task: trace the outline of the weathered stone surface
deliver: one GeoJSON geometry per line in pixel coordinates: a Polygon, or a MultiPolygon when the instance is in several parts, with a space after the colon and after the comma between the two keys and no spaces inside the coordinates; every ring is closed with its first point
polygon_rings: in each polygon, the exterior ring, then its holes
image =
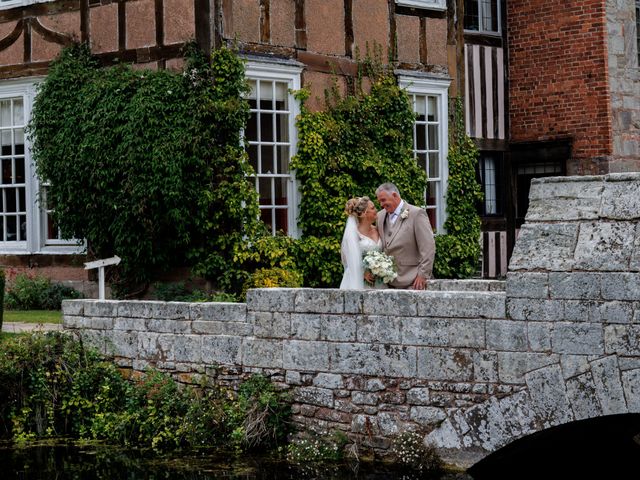
{"type": "Polygon", "coordinates": [[[475,445],[490,451],[497,449],[509,442],[509,437],[507,437],[506,422],[499,405],[498,401],[495,397],[491,397],[488,401],[483,404],[477,405],[468,409],[464,416],[465,421],[470,427],[470,431],[476,440],[475,445]]]}
{"type": "Polygon", "coordinates": [[[107,340],[104,331],[92,330],[84,328],[79,332],[79,334],[85,344],[93,347],[101,353],[101,354],[110,355],[113,353],[113,343],[111,339],[107,340]]]}
{"type": "Polygon", "coordinates": [[[118,317],[113,320],[112,326],[114,330],[139,331],[146,331],[146,320],[143,318],[122,318],[118,317]]]}
{"type": "Polygon", "coordinates": [[[607,178],[604,187],[602,204],[600,216],[605,218],[612,219],[627,220],[640,218],[640,196],[636,193],[640,191],[640,178],[634,179],[630,177],[620,177],[615,174],[610,174],[607,178]]]}
{"type": "Polygon", "coordinates": [[[593,381],[596,388],[597,397],[600,403],[604,415],[610,415],[622,413],[627,413],[626,403],[622,386],[620,371],[617,362],[617,357],[613,356],[610,356],[591,362],[591,369],[593,377],[593,381]]]}
{"type": "Polygon", "coordinates": [[[640,271],[640,223],[636,224],[635,238],[634,243],[629,265],[629,270],[635,272],[640,271]]]}
{"type": "Polygon", "coordinates": [[[364,314],[377,315],[414,316],[417,314],[417,307],[416,302],[419,295],[430,292],[421,292],[406,290],[401,290],[388,289],[384,290],[370,290],[365,293],[363,300],[363,310],[364,314]]]}
{"type": "Polygon", "coordinates": [[[271,289],[248,289],[246,298],[248,311],[263,311],[270,312],[274,311],[285,312],[293,312],[294,308],[297,289],[275,288],[271,289]]]}
{"type": "Polygon", "coordinates": [[[536,413],[536,417],[546,428],[557,425],[567,423],[573,420],[573,415],[567,395],[565,384],[559,364],[555,364],[527,373],[525,376],[527,386],[532,403],[532,408],[536,413]]]}
{"type": "Polygon", "coordinates": [[[452,318],[504,318],[505,314],[505,293],[501,292],[439,292],[423,291],[417,298],[417,315],[423,317],[452,318]]]}
{"type": "Polygon", "coordinates": [[[313,381],[313,385],[317,387],[323,388],[336,389],[340,389],[344,388],[344,383],[343,379],[341,375],[325,373],[320,373],[314,377],[313,381]]]}
{"type": "Polygon", "coordinates": [[[564,318],[564,302],[560,300],[539,300],[533,302],[527,299],[515,299],[507,298],[507,318],[515,320],[548,321],[552,321],[564,318]]]}
{"type": "Polygon", "coordinates": [[[590,318],[590,311],[594,302],[585,300],[564,300],[564,312],[563,319],[567,321],[587,322],[588,321],[598,321],[590,318]]]}
{"type": "Polygon", "coordinates": [[[556,322],[554,326],[552,345],[553,352],[560,353],[590,355],[604,354],[604,332],[602,324],[584,323],[556,322]]]}
{"type": "Polygon", "coordinates": [[[526,216],[526,222],[581,220],[579,219],[597,219],[601,206],[601,198],[604,187],[601,177],[595,177],[584,176],[579,180],[559,182],[547,179],[535,179],[531,183],[529,205],[526,216]]]}
{"type": "MultiPolygon", "coordinates": [[[[242,365],[269,368],[283,368],[283,341],[252,338],[244,338],[242,341],[242,365]]],[[[204,352],[204,342],[203,344],[203,354],[204,352]]]]}
{"type": "Polygon", "coordinates": [[[629,222],[597,222],[599,223],[581,224],[574,259],[574,268],[582,270],[603,271],[624,271],[628,270],[635,237],[636,224],[629,222]]]}
{"type": "Polygon", "coordinates": [[[356,341],[357,322],[360,317],[358,316],[336,315],[322,315],[320,318],[320,340],[337,341],[356,341]]]}
{"type": "Polygon", "coordinates": [[[499,400],[498,405],[504,421],[505,431],[503,435],[508,441],[535,432],[537,428],[535,413],[531,405],[531,400],[527,391],[520,391],[499,400]]]}
{"type": "Polygon", "coordinates": [[[601,288],[602,294],[602,298],[606,300],[621,300],[636,301],[640,300],[640,273],[612,273],[602,276],[602,283],[601,288]]]}
{"type": "Polygon", "coordinates": [[[565,223],[549,224],[528,224],[524,223],[520,231],[509,265],[510,270],[514,271],[521,270],[531,270],[570,271],[573,266],[573,256],[577,240],[578,225],[565,223]]]}
{"type": "Polygon", "coordinates": [[[379,376],[408,377],[416,376],[416,348],[412,347],[392,345],[368,344],[354,343],[356,344],[333,344],[330,348],[330,355],[332,368],[335,373],[360,374],[379,376]]]}
{"type": "Polygon", "coordinates": [[[247,322],[247,305],[243,303],[215,302],[207,302],[203,303],[190,304],[190,314],[192,320],[203,321],[230,322],[247,322]]]}
{"type": "Polygon", "coordinates": [[[252,323],[240,322],[216,321],[193,321],[191,324],[192,333],[198,333],[212,335],[250,336],[253,335],[253,331],[254,327],[252,323]]]}
{"type": "Polygon", "coordinates": [[[579,355],[564,354],[560,356],[560,362],[564,378],[566,379],[583,374],[590,371],[589,356],[579,355]]]}
{"type": "Polygon", "coordinates": [[[632,322],[633,318],[633,307],[631,302],[619,301],[611,301],[607,302],[593,302],[590,306],[590,319],[592,322],[615,323],[627,324],[632,322]]]}
{"type": "Polygon", "coordinates": [[[355,391],[351,393],[352,402],[356,405],[377,405],[379,402],[379,396],[377,393],[369,392],[361,392],[355,391]]]}
{"type": "Polygon", "coordinates": [[[202,342],[203,336],[199,335],[180,335],[175,337],[173,349],[174,353],[173,357],[176,362],[200,363],[202,359],[201,353],[202,349],[202,342]]]}
{"type": "Polygon", "coordinates": [[[486,347],[491,350],[510,351],[528,351],[527,332],[527,323],[520,321],[494,320],[486,320],[486,347]]]}
{"type": "Polygon", "coordinates": [[[634,325],[607,325],[604,331],[605,353],[632,356],[640,356],[640,325],[632,324],[634,325]]]}
{"type": "Polygon", "coordinates": [[[139,332],[137,340],[138,342],[137,346],[140,358],[151,361],[166,360],[166,352],[161,349],[158,340],[161,334],[148,332],[139,332]]]}
{"type": "Polygon", "coordinates": [[[367,316],[359,316],[357,320],[357,341],[364,343],[368,342],[375,343],[390,343],[397,344],[401,343],[401,319],[397,317],[393,316],[365,315],[367,316]]]}
{"type": "Polygon", "coordinates": [[[402,323],[401,329],[402,343],[412,345],[441,346],[447,346],[449,341],[450,325],[450,319],[415,317],[406,317],[401,319],[402,323]]]}
{"type": "MultiPolygon", "coordinates": [[[[261,342],[267,342],[269,341],[254,340],[259,344],[253,351],[254,344],[245,341],[244,346],[250,353],[241,356],[243,342],[241,337],[229,336],[210,336],[206,335],[202,337],[201,353],[202,361],[206,364],[216,364],[237,365],[241,364],[241,360],[245,358],[245,364],[252,365],[252,356],[259,348],[264,346],[261,342]],[[245,357],[249,357],[248,362],[245,357]]],[[[281,354],[279,358],[275,354],[276,360],[280,360],[281,367],[281,354]]],[[[274,363],[267,366],[276,366],[275,360],[274,363]]],[[[270,359],[273,357],[266,357],[270,359]]]]}
{"type": "Polygon", "coordinates": [[[129,301],[121,301],[118,307],[118,316],[122,317],[139,318],[152,318],[152,303],[145,301],[139,301],[131,300],[129,301]]]}
{"type": "Polygon", "coordinates": [[[344,312],[344,298],[342,290],[330,289],[298,289],[295,298],[295,311],[303,313],[332,313],[339,314],[344,312]]]}
{"type": "Polygon", "coordinates": [[[134,358],[137,357],[138,333],[136,332],[110,331],[105,337],[107,341],[108,350],[115,356],[130,358],[134,358]]]}
{"type": "Polygon", "coordinates": [[[425,438],[425,442],[427,445],[431,445],[438,448],[449,449],[458,449],[462,448],[462,440],[459,434],[453,426],[450,419],[448,417],[440,426],[432,431],[425,438]]]}
{"type": "Polygon", "coordinates": [[[432,427],[439,424],[445,420],[447,416],[442,408],[425,406],[413,406],[410,411],[410,419],[419,424],[426,427],[432,427]]]}
{"type": "Polygon", "coordinates": [[[400,432],[401,428],[400,426],[402,422],[398,419],[398,415],[393,413],[387,412],[380,412],[377,416],[378,426],[382,435],[389,436],[397,435],[400,432]]]}
{"type": "Polygon", "coordinates": [[[429,394],[429,389],[425,387],[416,387],[408,390],[406,395],[407,403],[411,405],[429,405],[430,401],[429,394]]]}
{"type": "Polygon", "coordinates": [[[284,368],[299,370],[326,371],[330,371],[329,358],[329,344],[324,342],[288,340],[283,342],[283,362],[284,368]]]}
{"type": "Polygon", "coordinates": [[[623,386],[627,407],[629,413],[640,413],[640,369],[636,369],[623,372],[622,375],[622,380],[623,386]]]}
{"type": "Polygon", "coordinates": [[[546,299],[549,295],[549,273],[527,272],[510,272],[507,274],[506,287],[506,293],[507,297],[518,298],[537,298],[546,299]]]}
{"type": "Polygon", "coordinates": [[[549,273],[549,290],[551,298],[568,299],[596,299],[600,298],[601,275],[594,273],[577,272],[559,273],[549,273]]]}
{"type": "Polygon", "coordinates": [[[84,315],[87,317],[114,317],[118,315],[119,302],[112,300],[84,300],[84,315]]]}
{"type": "Polygon", "coordinates": [[[462,349],[449,349],[441,348],[419,347],[417,360],[418,366],[417,377],[432,380],[469,381],[473,378],[473,360],[470,352],[462,349]]]}
{"type": "Polygon", "coordinates": [[[190,320],[190,310],[191,306],[189,303],[177,302],[147,301],[151,310],[150,314],[153,319],[162,319],[182,321],[186,321],[190,320]]]}
{"type": "Polygon", "coordinates": [[[554,325],[552,322],[528,322],[526,325],[526,331],[529,350],[536,352],[551,352],[552,348],[552,340],[554,325]]]}
{"type": "Polygon", "coordinates": [[[64,316],[71,315],[80,315],[80,316],[84,314],[84,308],[85,302],[81,300],[63,300],[61,304],[61,309],[64,316]]]}
{"type": "Polygon", "coordinates": [[[547,366],[558,362],[559,358],[558,355],[542,353],[516,352],[498,352],[498,374],[500,382],[506,384],[525,384],[525,373],[547,366]]]}
{"type": "Polygon", "coordinates": [[[602,410],[597,398],[596,390],[591,372],[586,373],[570,379],[566,381],[567,396],[572,407],[575,419],[579,420],[598,417],[602,415],[602,410]]]}
{"type": "Polygon", "coordinates": [[[294,390],[294,397],[295,401],[306,404],[328,407],[332,407],[334,402],[332,390],[328,389],[313,387],[299,387],[294,390]]]}
{"type": "Polygon", "coordinates": [[[321,315],[317,314],[301,314],[295,313],[291,315],[291,338],[305,340],[318,340],[320,337],[320,323],[321,315]]]}
{"type": "Polygon", "coordinates": [[[289,338],[291,331],[291,313],[282,313],[276,312],[272,313],[264,312],[250,312],[249,317],[253,317],[254,329],[254,336],[261,338],[289,338]]]}
{"type": "Polygon", "coordinates": [[[360,314],[364,313],[364,308],[363,303],[364,293],[360,291],[354,290],[344,290],[343,294],[344,296],[344,312],[350,314],[360,314]]]}
{"type": "Polygon", "coordinates": [[[473,351],[474,373],[474,380],[478,382],[488,382],[495,383],[499,381],[498,370],[498,356],[496,352],[480,351],[473,351]]]}
{"type": "Polygon", "coordinates": [[[151,318],[147,320],[147,327],[149,331],[161,333],[174,333],[178,334],[183,333],[191,333],[191,322],[187,319],[180,319],[176,320],[170,319],[161,319],[151,318]]]}

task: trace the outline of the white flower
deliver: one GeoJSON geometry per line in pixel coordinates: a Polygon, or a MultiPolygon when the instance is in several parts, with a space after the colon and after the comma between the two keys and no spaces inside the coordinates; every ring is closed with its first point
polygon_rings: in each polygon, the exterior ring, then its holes
{"type": "Polygon", "coordinates": [[[388,255],[383,252],[376,250],[370,250],[365,253],[363,260],[363,265],[364,269],[372,273],[377,278],[381,279],[384,283],[388,283],[392,281],[397,277],[396,266],[393,257],[388,255]]]}
{"type": "Polygon", "coordinates": [[[400,216],[403,220],[404,219],[408,218],[409,214],[409,210],[408,209],[404,209],[401,214],[400,216]]]}

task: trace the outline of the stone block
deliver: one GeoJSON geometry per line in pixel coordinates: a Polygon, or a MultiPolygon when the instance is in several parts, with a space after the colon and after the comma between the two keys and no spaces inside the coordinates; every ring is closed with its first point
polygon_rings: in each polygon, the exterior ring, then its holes
{"type": "Polygon", "coordinates": [[[343,290],[335,289],[299,289],[295,297],[295,311],[301,313],[330,313],[339,314],[344,313],[344,301],[343,290]]]}
{"type": "Polygon", "coordinates": [[[108,343],[111,342],[112,352],[114,356],[117,356],[129,358],[137,358],[138,354],[138,332],[111,331],[106,337],[108,343]]]}
{"type": "Polygon", "coordinates": [[[353,391],[351,395],[352,402],[356,405],[369,405],[373,406],[378,405],[380,399],[378,394],[371,392],[365,392],[353,391]]]}
{"type": "Polygon", "coordinates": [[[602,408],[602,415],[610,415],[627,413],[627,408],[619,369],[616,356],[613,355],[591,362],[591,370],[598,400],[602,408]]]}
{"type": "Polygon", "coordinates": [[[413,405],[430,405],[429,389],[425,387],[415,387],[408,390],[406,396],[408,404],[413,405]]]}
{"type": "Polygon", "coordinates": [[[412,316],[417,315],[417,295],[420,293],[429,293],[406,290],[385,289],[387,290],[368,290],[363,293],[363,311],[365,314],[378,315],[412,316]]]}
{"type": "Polygon", "coordinates": [[[568,379],[566,383],[567,395],[573,411],[575,420],[580,420],[598,417],[602,415],[602,409],[597,399],[596,390],[591,372],[588,372],[576,377],[568,379]]]}
{"type": "Polygon", "coordinates": [[[602,298],[606,300],[621,300],[636,301],[640,300],[640,273],[609,273],[601,275],[601,286],[602,298]]]}
{"type": "Polygon", "coordinates": [[[622,373],[622,382],[628,410],[629,413],[640,413],[640,369],[635,369],[623,372],[622,373]]]}
{"type": "Polygon", "coordinates": [[[248,317],[253,318],[254,330],[255,336],[261,338],[289,338],[290,334],[291,318],[291,313],[280,313],[276,312],[272,313],[264,312],[251,312],[248,317]]]}
{"type": "Polygon", "coordinates": [[[470,408],[465,412],[464,417],[465,422],[469,425],[470,429],[467,442],[471,440],[473,444],[464,446],[478,446],[486,450],[491,451],[495,450],[503,446],[511,440],[508,435],[506,427],[506,421],[502,412],[498,401],[495,397],[491,397],[488,401],[483,404],[477,405],[470,408]]]}
{"type": "Polygon", "coordinates": [[[377,378],[372,378],[366,380],[364,387],[362,387],[365,391],[372,392],[376,392],[381,391],[386,389],[385,385],[381,379],[377,378]]]}
{"type": "Polygon", "coordinates": [[[118,306],[119,302],[112,300],[86,300],[84,304],[84,315],[87,317],[114,317],[118,316],[118,306]]]}
{"type": "Polygon", "coordinates": [[[538,224],[529,224],[525,223],[520,230],[509,265],[510,271],[525,270],[571,271],[573,267],[574,252],[578,234],[578,224],[559,223],[549,224],[544,223],[538,224]]]}
{"type": "Polygon", "coordinates": [[[505,318],[505,292],[437,292],[425,291],[419,292],[417,308],[417,316],[447,318],[505,318]]]}
{"type": "Polygon", "coordinates": [[[579,322],[596,321],[590,315],[591,310],[594,302],[586,300],[564,300],[564,314],[562,318],[567,321],[579,322]]]}
{"type": "Polygon", "coordinates": [[[301,314],[295,313],[291,315],[291,338],[303,340],[318,340],[320,337],[320,333],[321,315],[317,314],[301,314]]]}
{"type": "Polygon", "coordinates": [[[114,317],[106,317],[92,316],[90,317],[85,317],[86,321],[86,327],[97,330],[112,330],[114,325],[114,317]]]}
{"type": "Polygon", "coordinates": [[[381,434],[387,437],[397,435],[401,431],[402,427],[402,423],[399,418],[399,414],[388,412],[380,412],[377,416],[377,420],[379,429],[381,434]]]}
{"type": "Polygon", "coordinates": [[[531,351],[538,352],[550,352],[552,349],[552,339],[554,324],[553,322],[527,322],[526,326],[527,334],[528,346],[531,351]]]}
{"type": "Polygon", "coordinates": [[[158,340],[161,334],[146,332],[138,332],[138,336],[137,338],[138,344],[137,346],[139,354],[138,353],[139,358],[151,361],[166,360],[166,352],[160,349],[158,340]]]}
{"type": "Polygon", "coordinates": [[[151,312],[151,317],[154,319],[179,320],[190,320],[190,312],[191,304],[182,302],[172,302],[150,301],[148,302],[151,312]]]}
{"type": "Polygon", "coordinates": [[[203,335],[201,350],[202,362],[209,365],[213,364],[240,365],[243,359],[246,366],[261,366],[253,362],[254,354],[262,348],[266,350],[267,354],[265,355],[267,366],[274,368],[280,368],[282,363],[281,354],[269,350],[264,343],[270,342],[267,340],[260,340],[254,339],[252,344],[248,338],[245,344],[240,337],[219,335],[215,336],[207,335],[203,335]],[[272,364],[268,364],[271,359],[275,360],[272,364]]]}
{"type": "Polygon", "coordinates": [[[331,408],[334,404],[333,392],[329,389],[313,387],[296,387],[293,392],[294,402],[331,408]]]}
{"type": "Polygon", "coordinates": [[[186,319],[175,320],[167,319],[160,319],[152,318],[147,320],[147,327],[149,331],[160,333],[173,333],[180,334],[191,333],[191,321],[186,319]]]}
{"type": "Polygon", "coordinates": [[[294,312],[295,298],[298,289],[288,288],[263,288],[261,289],[248,289],[246,299],[247,311],[284,312],[294,312]]]}
{"type": "Polygon", "coordinates": [[[448,346],[453,347],[485,348],[486,342],[485,325],[488,320],[480,319],[459,319],[455,318],[448,321],[448,338],[449,336],[448,346]]]}
{"type": "Polygon", "coordinates": [[[113,344],[109,339],[109,344],[104,331],[85,329],[83,329],[78,332],[78,334],[86,345],[94,348],[100,353],[104,355],[111,355],[114,349],[113,344]]]}
{"type": "Polygon", "coordinates": [[[63,325],[63,329],[67,330],[68,329],[84,329],[89,328],[91,319],[82,316],[68,315],[63,315],[62,321],[63,325]]]}
{"type": "Polygon", "coordinates": [[[364,311],[363,301],[365,293],[361,291],[355,290],[343,290],[344,300],[344,312],[348,314],[362,314],[364,311]]]}
{"type": "Polygon", "coordinates": [[[330,346],[330,356],[333,373],[360,374],[378,376],[407,377],[416,376],[416,348],[406,346],[356,343],[350,344],[341,344],[337,343],[330,346]]]}
{"type": "Polygon", "coordinates": [[[559,221],[565,221],[585,219],[597,219],[599,214],[604,186],[602,181],[604,177],[592,176],[584,176],[582,177],[574,177],[569,181],[565,178],[561,181],[549,179],[539,179],[532,181],[529,198],[529,206],[526,216],[526,222],[559,221]]]}
{"type": "Polygon", "coordinates": [[[448,417],[442,408],[426,406],[412,406],[410,412],[410,419],[415,422],[425,427],[431,427],[436,426],[443,422],[448,417]]]}
{"type": "Polygon", "coordinates": [[[574,354],[585,355],[598,355],[604,353],[604,330],[602,324],[562,322],[556,322],[554,327],[552,343],[552,349],[554,353],[574,354]]]}
{"type": "Polygon", "coordinates": [[[532,409],[530,395],[525,391],[521,391],[505,397],[498,400],[498,407],[504,420],[505,430],[505,435],[513,439],[535,432],[537,428],[535,411],[532,409]]]}
{"type": "Polygon", "coordinates": [[[197,333],[211,335],[245,336],[252,336],[254,327],[253,324],[241,322],[215,321],[192,321],[191,324],[192,332],[197,333]]]}
{"type": "Polygon", "coordinates": [[[67,315],[78,315],[80,316],[84,314],[84,306],[86,301],[82,300],[63,300],[61,306],[62,314],[66,316],[67,315]]]}
{"type": "Polygon", "coordinates": [[[555,364],[529,372],[525,376],[526,383],[534,412],[535,411],[538,422],[546,428],[570,422],[574,420],[569,400],[568,401],[565,382],[559,365],[555,364]]]}
{"type": "Polygon", "coordinates": [[[474,373],[474,380],[477,382],[482,382],[497,383],[499,378],[498,373],[498,357],[496,352],[482,351],[473,351],[474,373]]]}
{"type": "Polygon", "coordinates": [[[113,330],[138,331],[146,331],[146,319],[142,318],[125,318],[119,317],[114,319],[113,324],[113,330]]]}
{"type": "Polygon", "coordinates": [[[629,266],[629,270],[636,272],[640,271],[640,223],[636,224],[635,238],[633,248],[631,255],[629,266]]]}
{"type": "Polygon", "coordinates": [[[287,369],[298,370],[327,371],[330,369],[329,358],[329,344],[325,342],[286,340],[283,343],[283,366],[287,369]]]}
{"type": "MultiPolygon", "coordinates": [[[[242,365],[254,367],[273,368],[283,368],[283,345],[282,340],[275,340],[251,338],[246,338],[242,340],[242,365]]],[[[204,342],[203,344],[203,355],[204,353],[204,342]]],[[[237,363],[235,362],[226,362],[229,363],[237,363]]]]}
{"type": "Polygon", "coordinates": [[[506,304],[507,314],[507,318],[514,320],[545,321],[555,321],[564,317],[564,302],[560,300],[547,300],[515,299],[508,298],[506,304]]]}
{"type": "Polygon", "coordinates": [[[414,345],[437,346],[447,346],[449,341],[450,326],[451,320],[442,318],[406,317],[401,319],[401,340],[403,344],[414,345]]]}
{"type": "Polygon", "coordinates": [[[359,316],[337,315],[322,315],[320,318],[320,340],[337,341],[356,341],[357,322],[360,318],[359,316]]]}
{"type": "Polygon", "coordinates": [[[357,332],[357,341],[363,343],[390,343],[397,344],[401,343],[401,318],[390,316],[367,315],[358,317],[356,324],[357,332]]]}
{"type": "Polygon", "coordinates": [[[624,271],[628,270],[635,237],[636,224],[629,222],[600,222],[596,223],[581,224],[574,259],[574,268],[589,271],[624,271]]]}
{"type": "Polygon", "coordinates": [[[177,335],[174,337],[173,356],[175,362],[201,363],[202,358],[201,354],[202,348],[202,343],[203,335],[177,335]]]}
{"type": "Polygon", "coordinates": [[[574,272],[563,272],[557,273],[553,272],[549,274],[549,291],[551,299],[560,299],[583,300],[596,299],[600,298],[601,275],[596,273],[574,272]]]}
{"type": "Polygon", "coordinates": [[[343,379],[341,375],[326,373],[319,373],[314,377],[313,381],[313,385],[317,387],[324,388],[333,389],[340,389],[344,388],[344,383],[343,379]]]}
{"type": "Polygon", "coordinates": [[[633,306],[631,302],[617,301],[612,301],[608,302],[592,302],[590,310],[590,319],[592,322],[615,323],[627,324],[632,322],[633,318],[633,306]]]}
{"type": "Polygon", "coordinates": [[[629,220],[640,218],[640,197],[638,193],[640,190],[640,175],[634,173],[632,174],[610,174],[606,176],[604,187],[601,211],[600,216],[608,219],[629,220]]]}
{"type": "Polygon", "coordinates": [[[616,354],[626,356],[640,356],[640,325],[632,324],[634,325],[606,325],[604,331],[605,353],[610,354],[616,354]]]}
{"type": "Polygon", "coordinates": [[[219,302],[205,302],[203,303],[195,303],[190,305],[190,317],[192,320],[203,321],[231,322],[247,322],[247,306],[243,303],[219,302]]]}
{"type": "Polygon", "coordinates": [[[467,350],[459,349],[436,348],[426,347],[418,347],[417,367],[417,372],[418,378],[430,380],[457,381],[462,381],[464,382],[473,380],[473,361],[471,352],[467,350]]]}
{"type": "Polygon", "coordinates": [[[118,306],[118,316],[124,318],[128,317],[131,318],[152,318],[152,312],[151,303],[147,301],[140,301],[130,300],[128,301],[121,301],[118,306]]]}
{"type": "Polygon", "coordinates": [[[486,347],[491,350],[506,351],[528,351],[527,330],[527,323],[520,321],[496,320],[486,320],[486,347]]]}
{"type": "Polygon", "coordinates": [[[549,273],[527,272],[510,272],[507,274],[506,287],[506,296],[512,298],[535,298],[546,299],[549,295],[549,273]]]}
{"type": "Polygon", "coordinates": [[[454,427],[449,417],[447,418],[435,429],[428,434],[425,438],[425,444],[433,446],[442,449],[450,449],[459,450],[463,446],[460,434],[454,427]]]}
{"type": "Polygon", "coordinates": [[[525,374],[532,371],[559,362],[559,355],[544,353],[520,352],[498,352],[498,375],[500,383],[507,384],[525,384],[525,374]]]}

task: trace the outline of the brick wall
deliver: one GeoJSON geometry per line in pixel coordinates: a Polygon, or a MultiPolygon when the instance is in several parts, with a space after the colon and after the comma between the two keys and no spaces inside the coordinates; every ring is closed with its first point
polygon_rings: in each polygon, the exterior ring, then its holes
{"type": "Polygon", "coordinates": [[[550,2],[546,0],[517,0],[507,2],[509,55],[510,59],[509,71],[510,117],[511,138],[515,141],[533,141],[569,137],[574,138],[572,159],[567,166],[569,174],[605,173],[609,171],[608,164],[612,150],[605,0],[569,0],[561,2],[550,2]]]}

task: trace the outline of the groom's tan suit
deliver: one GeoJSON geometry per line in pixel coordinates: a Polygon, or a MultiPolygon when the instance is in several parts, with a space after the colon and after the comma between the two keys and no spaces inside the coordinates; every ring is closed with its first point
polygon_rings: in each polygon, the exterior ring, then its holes
{"type": "Polygon", "coordinates": [[[394,257],[397,267],[398,277],[389,284],[392,288],[410,288],[419,273],[427,279],[431,277],[435,253],[435,243],[432,230],[426,213],[424,209],[405,203],[401,213],[392,225],[390,215],[385,209],[377,213],[377,227],[382,241],[384,252],[394,257]]]}

